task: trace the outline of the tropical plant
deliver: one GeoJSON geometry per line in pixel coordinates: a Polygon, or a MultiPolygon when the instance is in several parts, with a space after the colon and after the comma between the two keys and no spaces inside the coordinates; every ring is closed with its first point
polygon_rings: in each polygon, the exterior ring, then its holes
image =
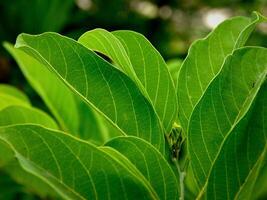
{"type": "Polygon", "coordinates": [[[258,23],[265,21],[264,17],[255,12],[252,18],[242,17],[234,17],[223,22],[205,38],[193,43],[183,63],[172,63],[171,75],[167,65],[159,53],[144,36],[132,31],[117,31],[111,32],[101,29],[94,29],[83,34],[77,41],[58,34],[50,32],[37,35],[19,34],[15,46],[5,42],[5,47],[14,57],[27,80],[43,100],[50,112],[45,112],[31,105],[30,100],[19,90],[9,85],[0,85],[0,158],[2,190],[12,191],[0,194],[6,199],[22,185],[29,192],[44,198],[61,199],[213,199],[254,199],[266,197],[267,187],[267,80],[267,48],[244,45],[258,23]],[[12,182],[10,177],[18,183],[7,187],[6,184],[12,182]]]}

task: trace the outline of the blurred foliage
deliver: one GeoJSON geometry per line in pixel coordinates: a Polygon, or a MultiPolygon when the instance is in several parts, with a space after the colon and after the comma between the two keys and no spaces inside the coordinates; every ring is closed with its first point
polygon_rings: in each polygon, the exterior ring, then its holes
{"type": "MultiPolygon", "coordinates": [[[[170,69],[180,66],[182,59],[186,56],[188,48],[193,41],[206,35],[219,21],[232,16],[239,15],[244,15],[249,16],[254,9],[267,16],[267,0],[149,0],[60,0],[0,0],[0,42],[7,41],[14,43],[17,35],[22,32],[36,34],[48,31],[55,31],[76,39],[83,33],[88,30],[99,27],[106,29],[110,31],[120,29],[130,29],[141,33],[145,35],[167,60],[172,59],[169,63],[170,69]]],[[[15,85],[26,92],[33,104],[44,109],[44,105],[38,96],[26,82],[15,63],[1,45],[0,48],[0,83],[9,83],[15,85]]],[[[0,199],[34,199],[35,197],[27,195],[27,190],[14,183],[8,176],[0,171],[0,199]],[[17,190],[15,197],[13,192],[8,190],[17,190]],[[14,187],[8,187],[11,183],[14,187]]],[[[250,39],[248,43],[261,46],[267,46],[267,25],[262,24],[250,39]]]]}

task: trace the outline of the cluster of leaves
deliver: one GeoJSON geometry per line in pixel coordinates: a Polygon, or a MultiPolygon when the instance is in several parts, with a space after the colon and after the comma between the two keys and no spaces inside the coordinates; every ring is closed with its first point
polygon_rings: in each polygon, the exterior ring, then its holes
{"type": "Polygon", "coordinates": [[[70,199],[202,199],[249,199],[258,197],[266,192],[267,144],[267,129],[265,123],[267,116],[267,80],[267,49],[260,47],[243,47],[254,28],[260,22],[264,21],[264,17],[256,13],[252,18],[236,17],[225,21],[204,39],[196,41],[191,47],[187,57],[171,76],[167,66],[160,54],[142,35],[129,31],[119,31],[111,32],[101,29],[96,29],[85,33],[76,41],[55,33],[44,33],[40,35],[22,34],[18,36],[15,47],[5,42],[5,47],[15,58],[27,80],[40,96],[48,107],[50,114],[33,107],[25,95],[11,86],[0,85],[0,166],[3,171],[32,192],[42,197],[70,199]],[[100,55],[106,55],[104,60],[100,55]]]}

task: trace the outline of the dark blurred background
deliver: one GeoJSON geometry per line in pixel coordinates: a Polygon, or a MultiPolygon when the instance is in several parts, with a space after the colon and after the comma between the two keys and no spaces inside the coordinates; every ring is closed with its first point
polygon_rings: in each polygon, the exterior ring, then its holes
{"type": "MultiPolygon", "coordinates": [[[[104,28],[110,31],[120,29],[130,29],[144,34],[161,53],[166,60],[177,58],[183,59],[186,56],[188,48],[193,41],[204,36],[220,22],[227,18],[237,15],[241,15],[250,16],[252,11],[256,10],[267,16],[267,0],[149,0],[45,0],[0,0],[0,42],[7,41],[14,43],[17,35],[22,32],[35,34],[47,31],[55,31],[76,39],[83,33],[88,30],[99,27],[104,28]]],[[[9,83],[17,85],[21,85],[24,81],[15,63],[1,45],[0,50],[0,82],[9,83]]],[[[266,46],[267,40],[267,25],[261,25],[250,40],[251,44],[266,46]]]]}

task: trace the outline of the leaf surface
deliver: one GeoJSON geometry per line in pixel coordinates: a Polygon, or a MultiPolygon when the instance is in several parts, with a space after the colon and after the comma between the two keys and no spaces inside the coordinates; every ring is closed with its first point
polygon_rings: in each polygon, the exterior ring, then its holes
{"type": "Polygon", "coordinates": [[[45,127],[54,129],[58,129],[58,127],[54,120],[48,115],[42,111],[38,109],[31,107],[13,105],[13,106],[6,107],[5,109],[0,110],[0,126],[5,126],[15,124],[19,124],[30,123],[42,125],[45,127]]]}
{"type": "Polygon", "coordinates": [[[23,92],[16,88],[12,86],[4,84],[0,84],[0,93],[9,95],[21,100],[28,104],[30,104],[30,100],[28,98],[23,92]]]}
{"type": "Polygon", "coordinates": [[[220,152],[223,144],[231,132],[246,114],[253,103],[260,89],[266,78],[267,70],[267,48],[247,47],[235,51],[232,55],[227,58],[221,72],[210,85],[206,91],[203,97],[197,105],[193,112],[189,126],[189,130],[188,134],[189,144],[188,148],[191,159],[191,164],[197,181],[200,188],[204,187],[205,183],[209,176],[210,171],[214,163],[217,156],[220,152]]]}
{"type": "Polygon", "coordinates": [[[165,129],[166,133],[169,133],[172,127],[175,118],[177,114],[177,104],[175,91],[173,82],[165,62],[159,53],[145,37],[138,33],[131,31],[121,31],[109,32],[103,29],[94,29],[96,30],[88,31],[79,38],[79,42],[88,48],[101,53],[109,57],[116,65],[120,69],[132,79],[140,89],[143,94],[153,106],[165,129]]]}
{"type": "Polygon", "coordinates": [[[60,124],[61,129],[66,131],[83,139],[94,141],[96,143],[103,143],[111,137],[118,135],[115,131],[111,132],[104,129],[105,124],[103,120],[77,96],[73,95],[72,91],[58,78],[52,73],[40,62],[34,58],[28,55],[24,52],[20,50],[15,48],[11,44],[5,43],[6,48],[14,57],[18,63],[20,68],[30,84],[40,96],[48,107],[51,112],[60,124]]]}
{"type": "Polygon", "coordinates": [[[141,139],[133,136],[127,137],[118,137],[113,139],[104,145],[112,147],[129,159],[137,168],[151,184],[157,193],[160,199],[179,199],[178,192],[179,187],[177,181],[177,180],[169,165],[165,159],[152,145],[141,139]]]}
{"type": "Polygon", "coordinates": [[[8,94],[2,93],[0,93],[0,110],[1,110],[9,106],[14,105],[21,105],[30,107],[30,104],[27,102],[16,97],[12,96],[8,94]]]}
{"type": "Polygon", "coordinates": [[[182,59],[171,59],[166,62],[166,63],[168,67],[168,69],[170,73],[172,78],[175,85],[176,90],[177,89],[177,85],[179,74],[183,61],[182,59]]]}
{"type": "Polygon", "coordinates": [[[129,171],[127,167],[102,150],[89,143],[75,138],[62,132],[54,131],[34,125],[16,125],[18,126],[0,127],[0,140],[6,142],[14,152],[16,157],[21,165],[27,172],[31,173],[40,178],[47,183],[60,194],[62,198],[67,199],[141,199],[158,199],[148,185],[142,181],[142,179],[129,171]]]}
{"type": "Polygon", "coordinates": [[[252,31],[258,23],[264,20],[263,17],[256,13],[252,19],[244,17],[236,17],[226,20],[222,23],[212,32],[205,38],[197,41],[190,47],[188,55],[183,63],[179,74],[177,91],[179,110],[179,119],[183,128],[187,133],[190,118],[195,107],[202,97],[208,86],[221,69],[225,59],[231,53],[237,48],[243,46],[252,31]]]}
{"type": "Polygon", "coordinates": [[[85,102],[108,120],[124,135],[135,135],[143,138],[150,142],[163,152],[164,148],[164,144],[162,130],[158,119],[152,107],[144,97],[137,87],[128,77],[105,61],[94,53],[75,41],[54,33],[45,33],[40,35],[34,36],[23,34],[19,36],[16,43],[16,47],[24,51],[33,56],[41,62],[68,86],[74,93],[82,98],[85,102]]]}
{"type": "Polygon", "coordinates": [[[225,141],[221,151],[217,158],[210,175],[207,188],[207,192],[206,199],[253,199],[256,193],[252,193],[256,182],[260,175],[261,168],[263,167],[267,160],[267,129],[266,125],[267,117],[267,81],[258,93],[257,99],[253,107],[232,131],[229,136],[225,141]]]}
{"type": "Polygon", "coordinates": [[[15,48],[9,43],[5,43],[5,47],[18,63],[21,70],[28,81],[35,90],[38,93],[57,120],[62,128],[62,129],[72,133],[77,133],[78,125],[78,116],[76,104],[72,94],[66,86],[55,76],[41,63],[37,60],[28,55],[24,52],[20,50],[15,48]]]}

